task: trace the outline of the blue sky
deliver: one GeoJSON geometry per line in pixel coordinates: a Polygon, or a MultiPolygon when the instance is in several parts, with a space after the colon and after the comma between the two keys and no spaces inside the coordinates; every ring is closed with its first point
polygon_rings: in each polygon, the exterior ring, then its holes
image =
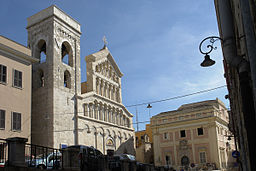
{"type": "MultiPolygon", "coordinates": [[[[88,55],[97,51],[103,47],[103,43],[102,39],[105,34],[108,42],[108,47],[124,75],[122,79],[122,86],[123,104],[127,106],[139,103],[145,103],[191,93],[220,86],[225,85],[225,80],[223,76],[222,54],[219,43],[217,43],[218,47],[211,55],[216,62],[214,66],[207,68],[199,67],[203,59],[203,55],[199,53],[198,46],[201,40],[207,36],[218,35],[218,31],[215,10],[213,0],[22,0],[5,0],[1,2],[0,11],[1,23],[0,34],[25,45],[27,44],[27,35],[26,26],[28,17],[53,4],[57,5],[61,9],[78,21],[81,25],[82,34],[81,39],[81,59],[82,81],[86,81],[86,70],[84,58],[88,55]]],[[[228,107],[229,103],[224,97],[227,93],[226,87],[217,90],[180,99],[168,101],[160,103],[153,103],[150,112],[151,116],[162,112],[176,109],[182,104],[214,99],[217,97],[223,101],[228,107]]],[[[149,112],[145,105],[137,107],[139,122],[149,121],[149,112]]],[[[128,107],[128,110],[136,116],[136,107],[128,107]]],[[[143,129],[145,124],[140,124],[140,130],[143,129]]]]}

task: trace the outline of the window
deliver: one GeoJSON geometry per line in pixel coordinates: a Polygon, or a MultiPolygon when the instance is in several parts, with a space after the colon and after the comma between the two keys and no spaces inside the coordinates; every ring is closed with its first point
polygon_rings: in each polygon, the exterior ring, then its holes
{"type": "Polygon", "coordinates": [[[44,87],[45,83],[44,72],[41,70],[39,70],[39,76],[40,80],[39,85],[40,87],[44,87]]]}
{"type": "Polygon", "coordinates": [[[197,131],[198,135],[203,135],[204,134],[203,129],[204,128],[197,128],[197,131]]]}
{"type": "Polygon", "coordinates": [[[72,67],[73,66],[73,62],[72,49],[68,42],[65,41],[62,45],[61,48],[61,52],[62,62],[72,67]]]}
{"type": "Polygon", "coordinates": [[[5,110],[0,110],[0,129],[5,129],[5,110]]]}
{"type": "Polygon", "coordinates": [[[19,131],[21,130],[21,113],[13,112],[12,115],[12,130],[19,131]]]}
{"type": "Polygon", "coordinates": [[[180,133],[180,137],[186,137],[186,133],[185,130],[181,130],[180,133]]]}
{"type": "Polygon", "coordinates": [[[197,113],[196,116],[196,117],[200,117],[201,115],[201,113],[197,113]]]}
{"type": "Polygon", "coordinates": [[[70,73],[66,70],[64,73],[64,87],[69,88],[71,88],[71,77],[70,73]]]}
{"type": "Polygon", "coordinates": [[[168,133],[164,133],[164,138],[165,140],[168,139],[168,133]]]}
{"type": "Polygon", "coordinates": [[[38,43],[37,46],[36,53],[36,57],[38,58],[40,63],[42,63],[46,62],[47,57],[46,54],[46,43],[45,41],[41,39],[38,43]]]}
{"type": "Polygon", "coordinates": [[[200,163],[206,163],[206,153],[205,152],[201,152],[199,153],[200,163]]]}
{"type": "Polygon", "coordinates": [[[17,70],[14,70],[14,75],[13,86],[22,88],[22,72],[17,70]]]}
{"type": "Polygon", "coordinates": [[[6,66],[2,65],[0,65],[0,82],[5,83],[6,83],[7,73],[7,71],[6,66]]]}

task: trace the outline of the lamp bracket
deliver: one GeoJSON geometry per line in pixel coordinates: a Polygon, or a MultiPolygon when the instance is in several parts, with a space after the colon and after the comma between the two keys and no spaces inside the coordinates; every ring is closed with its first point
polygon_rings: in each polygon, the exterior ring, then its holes
{"type": "Polygon", "coordinates": [[[218,40],[223,41],[221,42],[225,41],[221,38],[217,36],[211,36],[207,37],[201,41],[199,46],[199,50],[202,54],[207,55],[213,51],[211,50],[216,50],[217,48],[218,47],[214,46],[214,43],[218,40]],[[208,41],[209,39],[208,45],[206,46],[208,49],[208,51],[204,51],[202,50],[202,46],[205,41],[208,41]]]}

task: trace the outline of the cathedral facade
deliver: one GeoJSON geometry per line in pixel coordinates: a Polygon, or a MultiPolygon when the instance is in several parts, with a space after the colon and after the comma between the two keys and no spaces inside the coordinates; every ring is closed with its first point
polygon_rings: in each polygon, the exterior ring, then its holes
{"type": "Polygon", "coordinates": [[[82,83],[81,82],[80,55],[80,39],[81,33],[80,28],[80,24],[57,7],[53,5],[28,18],[28,23],[27,27],[28,35],[28,47],[31,48],[33,56],[41,61],[33,65],[32,106],[32,130],[31,132],[33,144],[48,146],[57,148],[72,145],[82,145],[93,146],[104,153],[109,149],[114,150],[118,153],[127,153],[134,154],[134,129],[132,123],[132,116],[122,103],[121,86],[121,78],[123,75],[115,62],[113,57],[105,45],[101,50],[93,54],[89,55],[85,58],[86,62],[87,81],[82,83]]]}

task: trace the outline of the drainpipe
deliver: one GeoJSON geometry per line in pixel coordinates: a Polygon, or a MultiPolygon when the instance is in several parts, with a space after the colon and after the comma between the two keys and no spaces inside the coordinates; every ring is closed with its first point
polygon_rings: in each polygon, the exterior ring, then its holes
{"type": "Polygon", "coordinates": [[[78,145],[78,113],[77,108],[78,110],[77,97],[78,93],[77,92],[77,58],[76,60],[77,54],[76,55],[77,51],[76,49],[77,47],[76,42],[77,44],[76,39],[74,39],[75,45],[75,90],[74,105],[74,115],[75,113],[74,120],[75,124],[74,122],[75,131],[74,129],[75,139],[75,145],[78,145]]]}

